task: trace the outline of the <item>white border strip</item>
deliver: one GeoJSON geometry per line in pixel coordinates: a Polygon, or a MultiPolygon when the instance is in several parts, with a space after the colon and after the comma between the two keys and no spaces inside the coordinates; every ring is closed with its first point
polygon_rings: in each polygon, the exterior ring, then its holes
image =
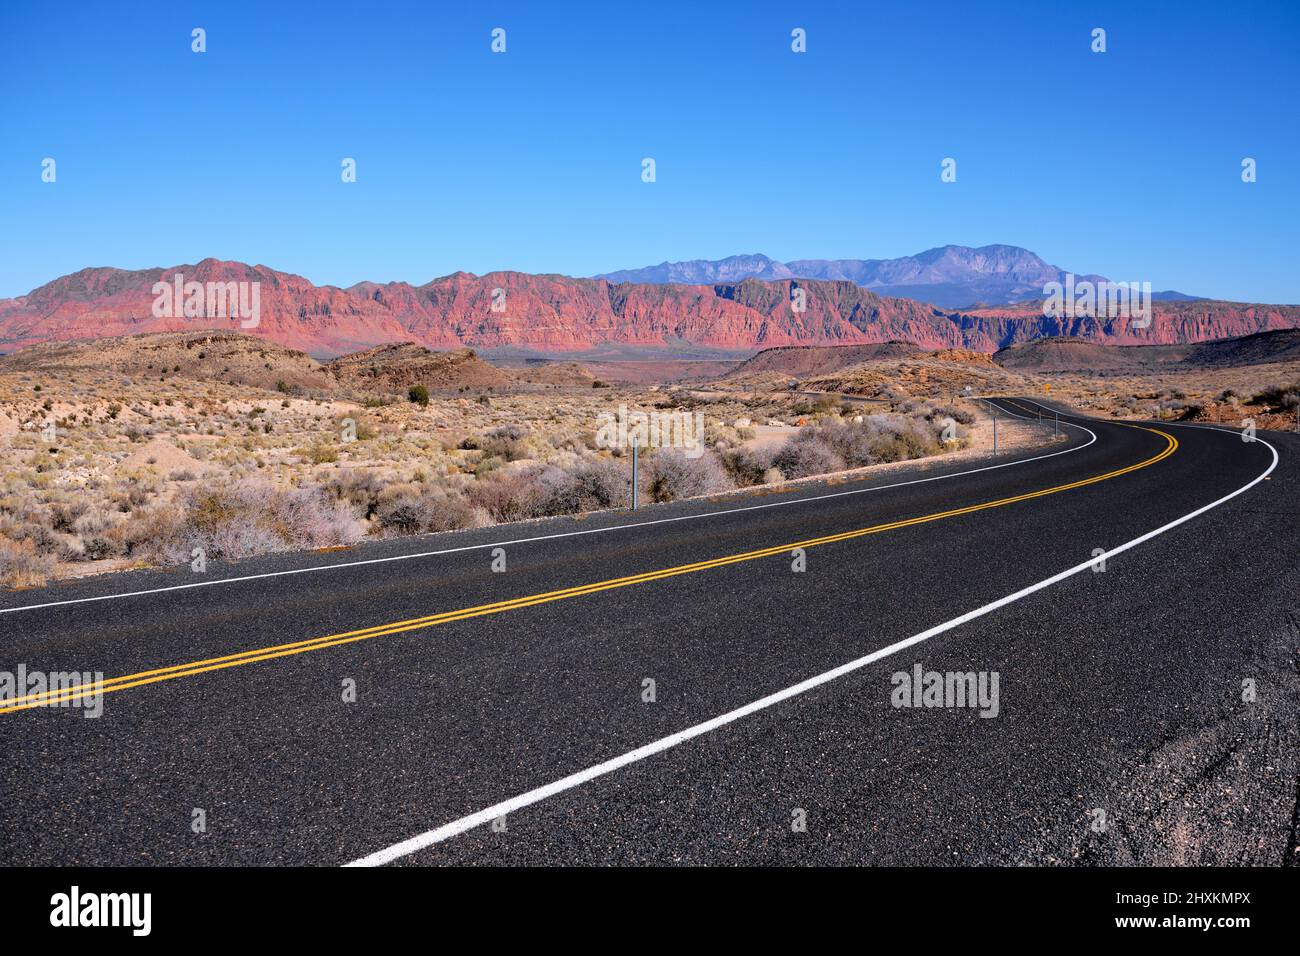
{"type": "MultiPolygon", "coordinates": [[[[170,586],[4,608],[0,608],[0,615],[46,608],[97,602],[308,573],[446,555],[455,553],[617,531],[630,530],[661,524],[700,519],[819,501],[965,476],[1038,461],[1081,450],[1096,442],[1098,437],[1089,429],[1079,425],[1067,425],[1088,433],[1092,437],[1083,444],[1048,454],[954,473],[870,487],[742,507],[598,528],[594,528],[423,552],[202,581],[170,586]]],[[[1004,414],[1027,420],[1031,419],[1001,409],[1004,414]]]]}
{"type": "Polygon", "coordinates": [[[386,864],[488,823],[495,819],[579,786],[818,687],[1033,594],[1090,568],[1099,560],[1105,560],[1138,546],[1242,494],[1264,480],[1278,466],[1279,456],[1273,444],[1257,439],[1272,452],[1272,462],[1266,470],[1247,484],[1219,499],[1145,534],[1050,577],[953,619],[760,699],[616,757],[451,822],[351,862],[347,866],[377,866],[386,864]]]}

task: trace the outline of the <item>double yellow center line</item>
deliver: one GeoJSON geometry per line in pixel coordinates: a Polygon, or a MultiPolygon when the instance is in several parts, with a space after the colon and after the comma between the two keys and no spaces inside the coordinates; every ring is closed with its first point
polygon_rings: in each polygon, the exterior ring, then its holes
{"type": "Polygon", "coordinates": [[[1174,436],[1154,428],[1142,428],[1166,439],[1166,447],[1154,456],[1130,466],[1066,484],[942,512],[879,524],[846,532],[779,545],[713,559],[438,614],[182,664],[154,669],[98,682],[55,689],[0,702],[0,714],[70,702],[87,697],[328,648],[361,641],[582,596],[787,553],[794,549],[815,547],[1004,506],[1091,485],[1151,466],[1172,455],[1179,445],[1174,436]]]}

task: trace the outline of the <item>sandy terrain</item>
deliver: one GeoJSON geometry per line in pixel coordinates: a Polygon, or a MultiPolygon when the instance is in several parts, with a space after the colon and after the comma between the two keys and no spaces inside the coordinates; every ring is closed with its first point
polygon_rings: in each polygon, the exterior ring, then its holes
{"type": "MultiPolygon", "coordinates": [[[[196,549],[231,560],[267,551],[347,545],[363,537],[418,533],[622,506],[630,493],[629,461],[622,449],[602,444],[602,423],[636,412],[673,421],[702,422],[705,452],[700,458],[647,448],[641,474],[644,500],[666,500],[854,472],[865,465],[888,472],[908,461],[976,460],[992,452],[992,423],[979,395],[1045,395],[1101,416],[1221,422],[1235,427],[1294,428],[1300,400],[1300,362],[1132,373],[1026,373],[1001,368],[982,353],[881,348],[877,359],[816,375],[816,355],[799,352],[801,380],[767,367],[699,383],[612,384],[569,362],[499,370],[467,350],[440,354],[409,346],[386,347],[323,365],[299,353],[234,334],[171,334],[43,346],[0,359],[0,584],[23,587],[56,577],[133,565],[177,563],[196,549]],[[953,418],[956,443],[943,445],[943,425],[953,418]]],[[[1007,453],[1052,440],[1035,425],[1002,419],[998,450],[1007,453]]]]}

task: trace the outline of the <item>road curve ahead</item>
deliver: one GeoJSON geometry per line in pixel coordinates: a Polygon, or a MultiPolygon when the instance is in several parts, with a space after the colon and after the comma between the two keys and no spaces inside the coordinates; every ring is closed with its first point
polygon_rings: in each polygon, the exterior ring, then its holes
{"type": "MultiPolygon", "coordinates": [[[[1238,433],[1188,425],[1107,422],[1062,413],[1064,438],[1019,455],[704,501],[366,545],[348,551],[253,560],[205,572],[135,572],[0,596],[0,673],[103,674],[0,700],[0,851],[14,864],[749,864],[1284,863],[1296,850],[1300,496],[1297,436],[1267,433],[1248,443],[1238,433]]],[[[1037,415],[1031,399],[995,399],[1004,415],[1037,415]]]]}

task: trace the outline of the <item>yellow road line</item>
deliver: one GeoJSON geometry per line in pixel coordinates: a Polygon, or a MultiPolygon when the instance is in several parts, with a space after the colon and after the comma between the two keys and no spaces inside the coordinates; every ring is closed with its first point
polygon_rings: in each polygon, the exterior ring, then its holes
{"type": "Polygon", "coordinates": [[[796,548],[809,548],[1009,505],[1090,485],[1130,473],[1160,462],[1175,452],[1179,444],[1172,435],[1157,429],[1131,425],[1166,438],[1167,446],[1155,456],[1126,467],[1070,483],[969,506],[835,534],[664,569],[371,627],[135,673],[99,682],[40,692],[2,703],[0,714],[60,704],[86,697],[317,650],[388,635],[403,633],[443,624],[547,603],[786,553],[796,548]]]}

